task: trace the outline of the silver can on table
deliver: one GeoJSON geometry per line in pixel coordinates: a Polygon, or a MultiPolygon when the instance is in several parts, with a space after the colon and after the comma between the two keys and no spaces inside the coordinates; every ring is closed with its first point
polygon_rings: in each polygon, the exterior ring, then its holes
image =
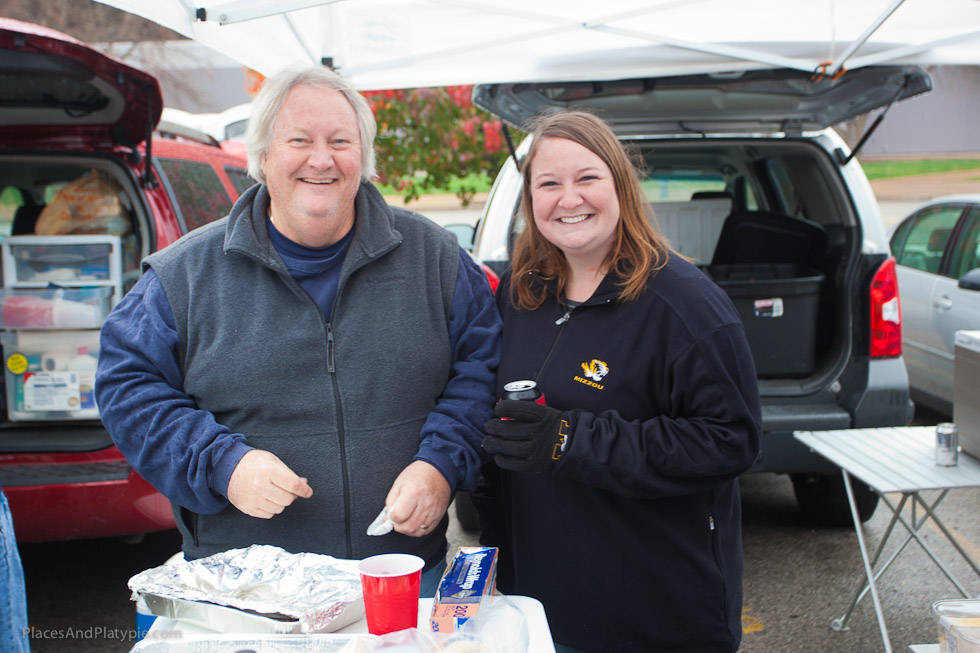
{"type": "Polygon", "coordinates": [[[936,442],[935,461],[938,466],[956,466],[958,463],[959,441],[959,434],[958,429],[954,423],[949,422],[938,424],[936,428],[936,442]]]}

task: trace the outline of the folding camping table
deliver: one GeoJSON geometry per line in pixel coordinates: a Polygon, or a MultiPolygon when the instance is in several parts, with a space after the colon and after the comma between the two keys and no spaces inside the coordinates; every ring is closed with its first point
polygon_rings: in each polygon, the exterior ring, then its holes
{"type": "Polygon", "coordinates": [[[796,439],[841,468],[844,482],[863,562],[865,578],[843,616],[834,620],[830,626],[835,630],[846,630],[848,620],[859,602],[870,591],[886,653],[893,652],[875,582],[913,539],[918,543],[942,572],[966,598],[971,598],[970,594],[919,535],[920,529],[930,518],[980,578],[980,567],[956,541],[937,514],[937,507],[952,489],[980,487],[980,461],[960,453],[958,466],[946,467],[935,465],[935,426],[915,427],[873,428],[821,431],[799,431],[794,434],[796,439]],[[881,498],[882,503],[892,512],[892,517],[873,556],[869,557],[851,483],[852,476],[869,485],[881,498]],[[875,572],[875,568],[895,527],[899,522],[909,533],[895,552],[875,572]],[[937,490],[941,493],[929,503],[921,494],[925,490],[937,490]],[[907,520],[901,513],[911,501],[911,520],[907,520]],[[901,493],[901,498],[897,504],[889,500],[888,493],[901,493]],[[917,506],[925,513],[917,516],[917,506]]]}

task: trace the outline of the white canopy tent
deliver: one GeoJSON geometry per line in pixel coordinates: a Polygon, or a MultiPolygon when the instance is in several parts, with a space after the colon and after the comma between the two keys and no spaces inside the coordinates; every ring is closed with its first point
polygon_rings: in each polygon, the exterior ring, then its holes
{"type": "Polygon", "coordinates": [[[362,90],[516,81],[605,80],[781,67],[836,74],[843,70],[885,63],[980,64],[980,0],[609,0],[600,3],[593,0],[97,0],[157,22],[266,75],[290,64],[327,62],[362,90]]]}

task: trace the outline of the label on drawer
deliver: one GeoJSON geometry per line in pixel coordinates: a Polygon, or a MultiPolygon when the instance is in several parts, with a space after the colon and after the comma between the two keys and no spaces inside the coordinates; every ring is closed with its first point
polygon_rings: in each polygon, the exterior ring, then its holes
{"type": "Polygon", "coordinates": [[[24,375],[23,384],[23,409],[27,411],[69,411],[78,410],[81,406],[81,393],[78,372],[29,372],[24,375]]]}

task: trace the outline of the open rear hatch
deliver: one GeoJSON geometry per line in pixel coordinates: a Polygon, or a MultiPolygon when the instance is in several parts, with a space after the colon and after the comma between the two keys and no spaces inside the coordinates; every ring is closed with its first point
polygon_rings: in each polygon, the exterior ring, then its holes
{"type": "Polygon", "coordinates": [[[488,84],[475,86],[473,99],[476,104],[518,127],[532,116],[552,109],[577,108],[598,112],[620,135],[691,134],[706,132],[721,134],[782,132],[791,134],[822,129],[899,100],[932,90],[931,78],[922,66],[909,65],[866,67],[847,72],[835,79],[796,70],[778,69],[625,80],[488,84]]]}
{"type": "Polygon", "coordinates": [[[8,147],[57,143],[66,148],[98,149],[121,145],[133,148],[146,139],[159,120],[162,109],[162,96],[158,82],[153,76],[97,51],[85,44],[57,31],[6,18],[0,18],[0,140],[8,147]]]}

